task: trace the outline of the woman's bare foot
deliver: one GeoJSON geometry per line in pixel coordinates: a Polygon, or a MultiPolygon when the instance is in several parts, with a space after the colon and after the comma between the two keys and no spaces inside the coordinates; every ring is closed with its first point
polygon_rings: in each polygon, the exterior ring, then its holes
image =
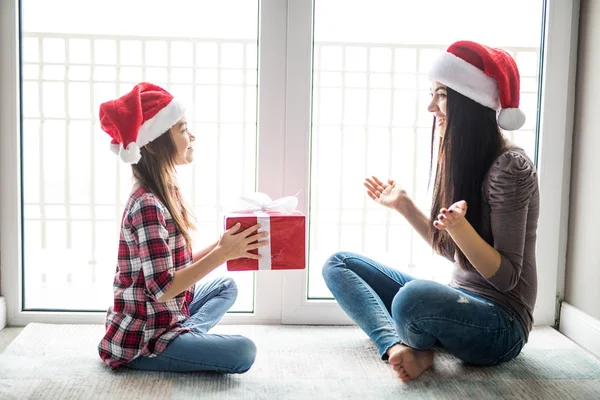
{"type": "Polygon", "coordinates": [[[417,378],[432,365],[434,355],[432,351],[428,350],[416,350],[401,344],[397,344],[388,349],[387,353],[389,357],[388,362],[396,372],[399,378],[404,382],[406,382],[417,378]]]}

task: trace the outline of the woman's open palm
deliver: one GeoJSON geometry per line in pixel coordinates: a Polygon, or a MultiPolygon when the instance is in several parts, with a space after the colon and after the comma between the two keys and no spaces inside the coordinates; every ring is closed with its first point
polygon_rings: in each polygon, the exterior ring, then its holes
{"type": "Polygon", "coordinates": [[[405,190],[393,180],[389,179],[386,184],[373,175],[371,178],[366,178],[364,184],[367,190],[368,196],[375,201],[385,206],[396,210],[407,197],[407,194],[405,190]]]}

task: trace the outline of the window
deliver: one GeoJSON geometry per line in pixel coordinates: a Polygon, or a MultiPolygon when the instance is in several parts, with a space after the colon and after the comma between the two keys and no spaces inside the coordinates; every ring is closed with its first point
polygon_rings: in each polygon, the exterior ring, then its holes
{"type": "Polygon", "coordinates": [[[410,3],[387,0],[371,0],[368,7],[361,1],[315,0],[311,156],[310,204],[311,216],[308,298],[332,298],[321,276],[321,267],[329,255],[339,249],[357,251],[418,277],[448,283],[451,270],[446,259],[433,255],[432,250],[402,217],[378,205],[366,196],[362,182],[365,177],[374,175],[384,179],[392,178],[402,185],[425,213],[429,216],[431,197],[428,187],[432,117],[426,109],[430,99],[426,74],[432,62],[450,43],[465,38],[505,49],[516,59],[521,75],[521,107],[527,116],[527,123],[521,130],[509,133],[509,139],[524,148],[533,160],[536,153],[537,113],[543,2],[506,1],[495,11],[497,18],[489,20],[488,4],[474,0],[448,2],[442,0],[410,3]],[[501,28],[509,18],[524,28],[514,32],[501,28]]]}
{"type": "MultiPolygon", "coordinates": [[[[148,81],[164,87],[186,104],[188,120],[197,137],[195,163],[179,169],[182,189],[198,220],[195,243],[206,246],[218,238],[222,224],[221,204],[254,189],[256,163],[257,51],[258,2],[245,0],[213,2],[178,1],[176,7],[157,2],[151,8],[148,2],[106,2],[86,3],[68,0],[50,3],[38,0],[23,0],[22,5],[23,158],[24,309],[105,310],[111,302],[121,215],[132,186],[131,168],[109,151],[109,137],[99,128],[98,111],[101,103],[126,93],[139,81],[148,81]],[[72,13],[46,18],[58,5],[72,13]],[[233,17],[228,11],[235,8],[241,12],[233,17]],[[194,13],[181,13],[187,9],[194,13]]],[[[232,311],[252,312],[254,308],[254,272],[235,274],[240,292],[232,311]]],[[[226,274],[221,267],[213,275],[226,274]]]]}
{"type": "MultiPolygon", "coordinates": [[[[510,137],[536,159],[540,173],[542,204],[538,241],[539,285],[536,322],[548,324],[554,321],[554,306],[566,241],[560,234],[566,226],[563,201],[568,191],[568,151],[572,113],[578,3],[555,0],[525,2],[505,1],[490,14],[488,3],[471,0],[417,2],[382,0],[368,2],[333,0],[224,0],[219,2],[180,0],[169,2],[133,0],[117,4],[115,0],[104,2],[13,0],[0,3],[0,87],[4,88],[0,111],[2,266],[2,294],[7,297],[9,323],[46,322],[101,322],[110,303],[120,217],[132,183],[129,169],[109,151],[109,136],[100,131],[97,119],[99,103],[126,92],[143,79],[164,86],[188,105],[188,116],[198,138],[195,164],[178,169],[183,188],[200,224],[195,240],[199,247],[217,239],[222,230],[222,208],[239,196],[258,189],[275,198],[299,193],[299,209],[309,216],[308,266],[306,271],[264,271],[232,274],[241,290],[227,321],[262,323],[349,323],[327,290],[321,277],[321,265],[330,254],[341,249],[360,252],[420,277],[446,282],[450,272],[449,264],[435,256],[401,218],[368,200],[361,182],[368,175],[397,179],[425,211],[430,206],[427,185],[431,118],[426,111],[429,83],[424,76],[432,59],[451,42],[466,38],[507,49],[515,56],[522,75],[521,105],[527,116],[527,125],[510,137]],[[57,8],[70,10],[70,16],[54,13],[57,8]]],[[[212,275],[228,274],[223,266],[212,275]]]]}

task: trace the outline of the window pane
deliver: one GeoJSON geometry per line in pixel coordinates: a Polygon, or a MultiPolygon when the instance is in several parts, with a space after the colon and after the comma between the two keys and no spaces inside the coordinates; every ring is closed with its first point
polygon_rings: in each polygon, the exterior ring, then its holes
{"type": "Polygon", "coordinates": [[[374,175],[384,179],[391,178],[402,184],[421,209],[428,213],[431,199],[428,193],[429,153],[432,117],[427,111],[429,85],[426,74],[431,62],[454,41],[467,39],[506,49],[516,58],[522,78],[521,106],[527,116],[527,124],[519,131],[509,133],[509,138],[521,146],[533,157],[536,147],[539,46],[542,26],[542,1],[521,2],[517,0],[498,1],[499,8],[477,0],[434,0],[423,2],[403,0],[374,0],[367,3],[354,0],[315,0],[313,103],[312,117],[309,275],[308,298],[332,298],[321,277],[321,268],[328,256],[339,250],[359,252],[418,277],[447,282],[451,269],[446,260],[433,255],[432,251],[404,219],[370,200],[363,189],[362,183],[365,177],[374,175]],[[520,29],[506,29],[507,23],[520,29]],[[489,17],[493,8],[494,18],[489,17]]]}
{"type": "MultiPolygon", "coordinates": [[[[221,202],[255,190],[256,127],[258,0],[231,0],[211,1],[175,0],[169,3],[155,0],[84,2],[77,0],[23,0],[22,4],[23,54],[23,93],[24,115],[23,128],[24,259],[25,309],[104,310],[111,304],[120,218],[132,184],[131,170],[109,151],[109,136],[100,130],[97,119],[100,103],[126,93],[139,81],[150,81],[166,88],[188,106],[187,118],[197,137],[196,163],[178,169],[180,184],[199,221],[193,243],[200,249],[215,241],[222,230],[221,202]],[[70,14],[56,13],[56,9],[70,10],[70,14]]],[[[238,300],[230,311],[251,312],[254,308],[254,272],[233,273],[239,288],[238,300]]],[[[229,274],[223,266],[212,273],[211,277],[229,274]]]]}

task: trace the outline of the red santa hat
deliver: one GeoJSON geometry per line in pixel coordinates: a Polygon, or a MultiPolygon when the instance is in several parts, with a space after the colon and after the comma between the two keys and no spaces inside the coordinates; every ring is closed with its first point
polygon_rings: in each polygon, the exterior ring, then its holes
{"type": "Polygon", "coordinates": [[[154,140],[167,131],[184,116],[185,108],[168,92],[160,87],[150,83],[139,83],[128,93],[117,99],[101,104],[99,113],[101,128],[112,137],[111,150],[120,156],[122,160],[128,163],[137,163],[141,157],[140,148],[154,140]]]}
{"type": "Polygon", "coordinates": [[[497,117],[498,125],[505,130],[512,131],[520,129],[525,124],[525,114],[519,109],[520,93],[520,75],[514,59],[505,51],[488,47],[471,41],[458,41],[451,45],[434,63],[429,73],[429,79],[443,84],[480,104],[498,111],[497,117]]]}

